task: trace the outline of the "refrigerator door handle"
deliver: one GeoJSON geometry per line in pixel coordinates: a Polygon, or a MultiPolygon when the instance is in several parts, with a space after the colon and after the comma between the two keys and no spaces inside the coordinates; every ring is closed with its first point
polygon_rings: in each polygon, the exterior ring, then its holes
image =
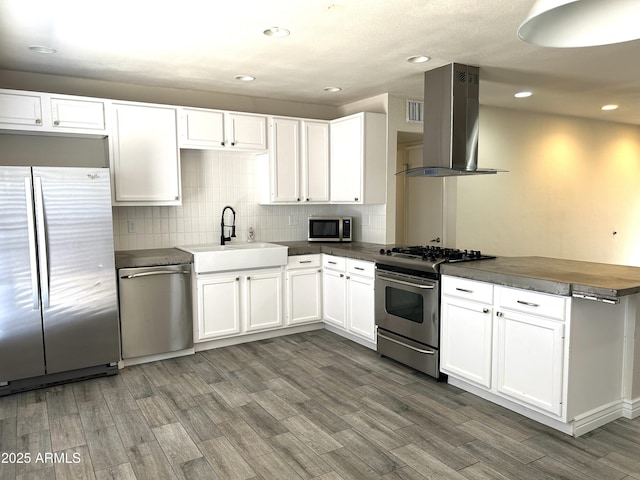
{"type": "Polygon", "coordinates": [[[24,178],[25,196],[25,202],[27,213],[27,223],[29,247],[29,254],[32,290],[33,310],[38,310],[40,307],[40,300],[38,288],[38,276],[36,242],[33,200],[31,176],[24,178]]]}
{"type": "Polygon", "coordinates": [[[44,208],[41,177],[34,177],[34,185],[35,201],[37,212],[37,232],[40,267],[40,279],[42,299],[43,308],[49,308],[50,304],[50,299],[48,267],[48,257],[46,231],[46,224],[44,212],[44,208]]]}

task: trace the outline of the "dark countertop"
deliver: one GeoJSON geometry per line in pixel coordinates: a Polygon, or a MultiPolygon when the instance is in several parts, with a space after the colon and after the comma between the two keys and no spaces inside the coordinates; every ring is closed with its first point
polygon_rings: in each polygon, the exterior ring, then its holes
{"type": "MultiPolygon", "coordinates": [[[[613,299],[640,292],[640,268],[636,267],[539,257],[499,257],[494,259],[471,262],[441,264],[441,273],[501,285],[566,296],[578,293],[609,299],[613,299]]],[[[291,242],[274,242],[288,247],[288,256],[323,253],[374,262],[380,257],[378,250],[394,246],[360,242],[343,243],[295,241],[291,242]]],[[[192,255],[175,248],[115,251],[116,268],[124,268],[191,263],[192,255]]]]}
{"type": "Polygon", "coordinates": [[[162,248],[160,249],[124,250],[115,252],[115,263],[116,269],[155,266],[185,264],[192,263],[193,259],[191,254],[175,248],[162,248]]]}
{"type": "Polygon", "coordinates": [[[567,296],[578,293],[609,299],[613,299],[640,292],[640,268],[636,267],[598,263],[539,257],[499,257],[495,259],[462,263],[442,264],[441,269],[442,274],[450,275],[502,285],[567,296]]]}

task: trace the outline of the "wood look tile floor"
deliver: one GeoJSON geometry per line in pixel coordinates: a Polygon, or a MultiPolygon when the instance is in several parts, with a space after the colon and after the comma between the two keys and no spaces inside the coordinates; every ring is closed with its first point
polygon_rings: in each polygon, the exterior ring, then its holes
{"type": "Polygon", "coordinates": [[[116,376],[63,385],[0,398],[0,479],[231,479],[380,479],[389,480],[448,479],[640,479],[640,420],[621,419],[576,439],[558,432],[382,357],[374,352],[323,330],[201,352],[195,355],[126,368],[116,376]],[[15,454],[30,455],[30,461],[17,464],[15,454]]]}

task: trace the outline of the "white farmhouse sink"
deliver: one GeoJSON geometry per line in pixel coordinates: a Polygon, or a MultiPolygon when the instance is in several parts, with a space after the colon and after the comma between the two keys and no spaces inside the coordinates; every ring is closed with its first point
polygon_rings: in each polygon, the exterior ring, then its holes
{"type": "Polygon", "coordinates": [[[282,266],[287,264],[287,253],[288,247],[270,243],[229,243],[225,245],[213,244],[179,246],[175,247],[194,255],[194,272],[199,273],[228,271],[282,266]]]}

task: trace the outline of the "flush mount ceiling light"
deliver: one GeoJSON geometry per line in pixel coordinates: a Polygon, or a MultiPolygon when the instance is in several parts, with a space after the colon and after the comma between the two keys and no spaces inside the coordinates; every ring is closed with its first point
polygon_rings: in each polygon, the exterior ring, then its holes
{"type": "Polygon", "coordinates": [[[325,92],[334,93],[338,92],[342,90],[342,88],[333,86],[329,86],[331,87],[325,87],[324,90],[325,92]]]}
{"type": "Polygon", "coordinates": [[[514,94],[514,97],[519,98],[526,98],[532,96],[532,92],[528,91],[521,91],[514,94]]]}
{"type": "Polygon", "coordinates": [[[415,55],[406,58],[406,61],[410,63],[416,63],[416,64],[428,62],[432,58],[428,56],[419,55],[415,55]]]}
{"type": "Polygon", "coordinates": [[[619,107],[618,105],[614,104],[608,104],[610,105],[605,105],[601,107],[601,110],[605,111],[609,111],[618,109],[619,107]]]}
{"type": "Polygon", "coordinates": [[[640,3],[636,0],[537,0],[534,4],[528,16],[519,27],[517,33],[519,38],[526,42],[539,46],[552,47],[582,47],[604,45],[629,41],[640,38],[640,29],[637,22],[640,17],[640,3]]]}
{"type": "Polygon", "coordinates": [[[255,77],[250,75],[243,74],[241,75],[237,75],[233,78],[235,78],[235,80],[246,82],[254,81],[255,79],[255,77]]]}
{"type": "Polygon", "coordinates": [[[57,50],[51,47],[40,45],[32,45],[27,48],[32,51],[37,53],[46,54],[53,54],[57,52],[57,50]]]}
{"type": "Polygon", "coordinates": [[[290,31],[284,28],[283,28],[275,26],[267,29],[262,32],[266,36],[280,38],[290,35],[290,31]]]}

